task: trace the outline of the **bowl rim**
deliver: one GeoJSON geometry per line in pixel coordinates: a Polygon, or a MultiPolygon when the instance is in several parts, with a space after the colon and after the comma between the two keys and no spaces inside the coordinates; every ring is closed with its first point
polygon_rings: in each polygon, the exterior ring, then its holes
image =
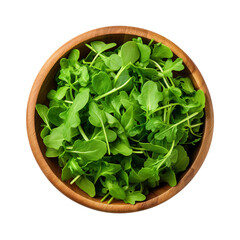
{"type": "Polygon", "coordinates": [[[40,168],[51,183],[62,193],[74,201],[92,209],[108,212],[116,212],[120,213],[127,212],[133,212],[150,208],[160,204],[171,198],[184,188],[189,183],[199,170],[205,159],[209,150],[213,134],[214,118],[213,108],[211,98],[206,84],[200,72],[195,64],[185,52],[170,40],[157,33],[141,28],[126,26],[109,26],[101,28],[94,29],[79,35],[67,42],[52,54],[40,70],[32,86],[28,101],[27,107],[26,120],[28,137],[31,149],[36,160],[40,168]],[[40,90],[43,83],[49,72],[58,60],[64,55],[80,43],[93,38],[112,34],[119,34],[134,35],[149,39],[149,40],[153,39],[158,42],[161,42],[169,47],[178,57],[182,58],[185,65],[191,73],[194,79],[197,79],[198,88],[203,90],[206,98],[205,117],[204,132],[201,144],[191,167],[186,170],[183,176],[175,187],[172,187],[163,193],[143,202],[139,202],[134,205],[126,204],[116,204],[118,203],[108,204],[99,202],[86,198],[66,186],[55,174],[47,164],[41,151],[37,139],[35,127],[35,107],[40,90]]]}

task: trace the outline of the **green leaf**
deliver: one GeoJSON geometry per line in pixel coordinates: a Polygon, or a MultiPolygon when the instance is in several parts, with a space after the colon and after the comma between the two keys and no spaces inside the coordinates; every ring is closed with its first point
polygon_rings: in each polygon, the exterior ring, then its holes
{"type": "Polygon", "coordinates": [[[104,62],[107,67],[112,70],[115,71],[119,70],[122,65],[122,60],[120,56],[116,54],[113,54],[108,57],[101,54],[100,56],[104,62]]]}
{"type": "Polygon", "coordinates": [[[81,91],[81,92],[77,94],[72,104],[67,112],[66,117],[66,118],[64,121],[64,134],[63,132],[64,138],[68,141],[72,140],[71,139],[71,128],[76,128],[80,123],[79,113],[78,113],[81,109],[85,107],[85,106],[88,102],[89,98],[89,90],[90,89],[86,88],[81,91]]]}
{"type": "Polygon", "coordinates": [[[156,169],[157,168],[155,168],[144,167],[140,169],[138,173],[136,173],[134,169],[131,169],[131,171],[129,177],[129,182],[132,183],[138,183],[146,181],[146,180],[154,175],[155,175],[156,169]]]}
{"type": "Polygon", "coordinates": [[[120,171],[121,170],[121,166],[120,164],[116,164],[110,163],[103,161],[105,162],[102,162],[100,167],[95,177],[94,181],[96,184],[96,182],[100,176],[105,176],[105,177],[109,175],[113,175],[120,171]]]}
{"type": "Polygon", "coordinates": [[[170,59],[167,60],[163,69],[163,75],[166,77],[171,77],[173,76],[172,71],[180,71],[184,69],[184,65],[182,63],[182,59],[180,58],[178,58],[173,62],[172,59],[170,59]]]}
{"type": "Polygon", "coordinates": [[[94,75],[92,79],[92,85],[95,92],[99,95],[103,94],[111,90],[112,88],[112,83],[108,74],[102,71],[100,71],[100,72],[94,75]]]}
{"type": "Polygon", "coordinates": [[[118,182],[109,180],[110,179],[106,179],[106,186],[108,189],[111,196],[117,199],[121,199],[121,200],[125,199],[126,195],[124,190],[118,185],[118,182]]]}
{"type": "Polygon", "coordinates": [[[57,150],[61,147],[64,140],[63,131],[65,127],[64,124],[60,125],[59,127],[55,128],[51,131],[50,135],[49,135],[45,137],[44,137],[43,141],[46,146],[50,148],[56,149],[57,150]]]}
{"type": "Polygon", "coordinates": [[[78,62],[78,60],[80,56],[80,51],[77,49],[73,49],[70,53],[68,57],[68,59],[69,59],[71,63],[75,63],[77,60],[78,62]]]}
{"type": "Polygon", "coordinates": [[[86,66],[82,65],[84,66],[80,66],[79,68],[80,76],[78,76],[78,81],[82,87],[86,87],[88,85],[90,77],[89,76],[88,70],[86,66]]]}
{"type": "Polygon", "coordinates": [[[50,130],[49,130],[48,126],[45,126],[42,130],[40,134],[40,135],[42,139],[48,135],[49,135],[50,130]]]}
{"type": "Polygon", "coordinates": [[[89,111],[90,117],[88,118],[90,123],[94,126],[97,127],[101,127],[103,131],[104,134],[107,147],[108,154],[110,155],[110,149],[108,140],[105,127],[104,125],[106,122],[106,117],[104,111],[99,109],[97,104],[94,102],[90,102],[89,107],[89,111]]]}
{"type": "Polygon", "coordinates": [[[149,151],[161,154],[165,154],[169,151],[167,149],[161,146],[152,144],[153,143],[143,143],[139,142],[139,143],[141,146],[142,147],[146,150],[149,151]]]}
{"type": "Polygon", "coordinates": [[[106,121],[106,117],[103,110],[100,110],[98,106],[95,102],[90,102],[89,107],[89,115],[90,113],[89,121],[92,125],[96,127],[100,127],[104,128],[104,125],[106,121]]]}
{"type": "Polygon", "coordinates": [[[101,53],[116,46],[116,43],[112,43],[106,44],[104,42],[100,41],[93,41],[95,42],[91,42],[90,44],[94,50],[98,53],[101,53]]]}
{"type": "Polygon", "coordinates": [[[160,175],[160,179],[165,182],[166,182],[172,187],[176,186],[177,183],[176,176],[173,170],[172,169],[168,169],[167,171],[161,174],[160,175]]]}
{"type": "Polygon", "coordinates": [[[46,153],[46,157],[53,158],[57,157],[63,153],[63,148],[59,148],[58,150],[51,148],[47,148],[45,155],[46,153]]]}
{"type": "Polygon", "coordinates": [[[132,153],[132,149],[128,147],[125,143],[119,140],[116,140],[116,141],[110,144],[110,148],[111,152],[113,155],[120,154],[124,155],[125,156],[130,156],[132,153]]]}
{"type": "Polygon", "coordinates": [[[127,131],[131,130],[131,129],[136,123],[135,119],[134,121],[133,112],[133,108],[131,105],[127,110],[122,116],[121,119],[121,123],[122,125],[125,129],[127,131]]]}
{"type": "Polygon", "coordinates": [[[172,142],[175,138],[176,140],[176,135],[178,130],[177,126],[173,125],[163,125],[161,126],[163,127],[159,128],[159,132],[154,135],[154,138],[158,140],[163,140],[166,136],[166,140],[169,142],[172,142]]]}
{"type": "Polygon", "coordinates": [[[139,59],[140,55],[138,47],[135,41],[129,41],[124,44],[123,44],[121,48],[120,55],[122,59],[123,66],[125,66],[130,63],[134,63],[139,59]]]}
{"type": "Polygon", "coordinates": [[[87,162],[96,161],[103,158],[102,157],[107,153],[106,145],[103,141],[97,140],[92,140],[86,141],[76,140],[73,145],[73,148],[68,152],[74,153],[81,157],[81,158],[87,162]]]}
{"type": "Polygon", "coordinates": [[[82,190],[87,193],[90,197],[94,197],[96,194],[95,187],[93,183],[85,176],[82,177],[76,181],[76,185],[82,190]]]}
{"type": "Polygon", "coordinates": [[[48,110],[47,106],[41,104],[37,104],[36,107],[36,109],[39,115],[42,119],[44,122],[45,124],[46,122],[47,126],[49,126],[48,117],[47,119],[48,110]]]}
{"type": "Polygon", "coordinates": [[[179,172],[185,171],[189,164],[189,158],[186,151],[185,150],[181,145],[177,145],[179,146],[176,146],[176,148],[178,151],[178,157],[176,162],[173,166],[173,169],[176,174],[179,172]]]}
{"type": "Polygon", "coordinates": [[[60,126],[63,122],[63,120],[62,117],[61,119],[59,115],[66,110],[64,109],[66,108],[58,107],[52,107],[50,108],[49,108],[47,116],[50,122],[56,126],[60,126]]]}
{"type": "Polygon", "coordinates": [[[158,44],[154,44],[154,49],[153,47],[151,58],[155,60],[159,60],[165,58],[172,58],[173,56],[173,54],[170,48],[169,48],[163,44],[161,43],[156,43],[158,44]]]}
{"type": "MultiPolygon", "coordinates": [[[[113,130],[107,129],[105,130],[108,141],[109,142],[113,142],[117,139],[117,135],[113,130]]],[[[105,135],[103,130],[100,130],[93,138],[93,139],[97,139],[100,140],[105,141],[105,135]]]]}
{"type": "Polygon", "coordinates": [[[195,91],[194,87],[190,78],[186,77],[184,78],[180,78],[179,80],[182,88],[185,93],[190,94],[194,92],[195,92],[195,91]]]}
{"type": "Polygon", "coordinates": [[[141,43],[137,43],[138,49],[139,47],[140,54],[141,58],[140,56],[140,61],[143,62],[145,62],[149,60],[151,52],[151,50],[149,46],[145,44],[141,43]]]}
{"type": "Polygon", "coordinates": [[[62,170],[61,180],[66,181],[79,175],[85,174],[84,173],[84,172],[81,167],[80,167],[75,159],[71,158],[67,163],[62,170]]]}
{"type": "Polygon", "coordinates": [[[69,88],[68,86],[62,86],[64,87],[60,87],[56,92],[54,98],[58,100],[59,100],[63,99],[66,94],[66,93],[69,88]]]}
{"type": "Polygon", "coordinates": [[[183,107],[182,111],[183,114],[189,112],[187,113],[201,112],[205,107],[205,96],[203,91],[201,90],[199,90],[195,92],[195,94],[191,97],[186,97],[185,99],[186,103],[180,105],[183,107]]]}
{"type": "Polygon", "coordinates": [[[131,169],[131,167],[132,157],[130,156],[125,156],[121,161],[121,165],[124,171],[131,169]]]}
{"type": "Polygon", "coordinates": [[[158,102],[163,100],[163,95],[162,93],[158,91],[158,88],[156,83],[152,81],[147,81],[143,86],[141,93],[141,94],[138,98],[138,102],[143,106],[146,111],[151,111],[157,108],[158,106],[158,102]]]}
{"type": "Polygon", "coordinates": [[[136,201],[144,201],[146,198],[146,196],[141,193],[142,192],[136,191],[134,192],[129,192],[126,194],[126,198],[124,200],[125,203],[129,203],[133,205],[134,205],[136,201]]]}

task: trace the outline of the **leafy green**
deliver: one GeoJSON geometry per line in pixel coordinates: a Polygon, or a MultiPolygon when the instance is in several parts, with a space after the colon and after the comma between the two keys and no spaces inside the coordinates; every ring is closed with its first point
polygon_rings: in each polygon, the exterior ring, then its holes
{"type": "Polygon", "coordinates": [[[138,100],[141,106],[142,105],[144,109],[144,110],[148,111],[155,110],[158,106],[159,101],[163,100],[163,95],[162,93],[158,91],[157,85],[155,82],[151,81],[148,81],[143,85],[141,95],[138,96],[138,100]]]}
{"type": "Polygon", "coordinates": [[[158,44],[154,44],[154,47],[152,51],[152,56],[151,54],[152,59],[157,60],[159,60],[165,58],[172,58],[173,56],[173,54],[170,48],[169,48],[163,44],[161,43],[156,43],[158,44]]]}
{"type": "Polygon", "coordinates": [[[100,95],[109,91],[112,89],[112,83],[108,74],[102,71],[100,71],[100,72],[94,75],[92,80],[92,84],[93,88],[98,95],[100,95]]]}
{"type": "Polygon", "coordinates": [[[92,140],[86,141],[76,140],[73,145],[73,147],[70,151],[69,149],[68,151],[77,155],[87,162],[95,161],[101,159],[106,154],[107,148],[106,150],[106,145],[103,141],[99,140],[92,140]]]}
{"type": "Polygon", "coordinates": [[[195,89],[194,85],[187,73],[179,73],[185,68],[182,59],[174,57],[170,48],[161,43],[154,43],[153,39],[148,45],[138,36],[118,47],[115,43],[105,43],[100,40],[85,44],[90,50],[87,56],[80,59],[80,53],[79,49],[73,49],[66,58],[60,60],[60,67],[55,79],[57,85],[56,89],[51,89],[47,95],[50,105],[36,104],[36,111],[42,119],[40,134],[46,147],[46,157],[56,159],[62,171],[61,177],[63,181],[67,181],[74,184],[91,197],[100,196],[110,204],[115,199],[121,200],[128,204],[134,204],[138,201],[144,201],[152,188],[158,187],[160,183],[165,183],[172,187],[176,185],[179,177],[188,167],[191,160],[188,155],[193,152],[195,147],[201,139],[205,104],[205,95],[201,89],[195,89]]]}
{"type": "Polygon", "coordinates": [[[123,44],[121,48],[120,55],[122,59],[123,66],[125,66],[130,63],[134,63],[139,59],[140,55],[138,47],[135,41],[129,41],[124,44],[123,44]]]}

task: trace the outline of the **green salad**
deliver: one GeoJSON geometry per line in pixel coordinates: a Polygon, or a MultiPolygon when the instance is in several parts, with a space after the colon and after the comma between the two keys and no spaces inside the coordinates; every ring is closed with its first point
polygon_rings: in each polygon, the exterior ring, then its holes
{"type": "Polygon", "coordinates": [[[110,203],[115,199],[122,200],[126,203],[133,204],[137,201],[144,201],[148,193],[154,188],[164,183],[174,187],[177,183],[179,174],[187,169],[190,161],[189,156],[195,144],[201,140],[205,101],[204,91],[195,89],[190,78],[183,72],[184,66],[181,58],[176,58],[168,47],[161,43],[156,43],[152,40],[148,43],[143,43],[142,39],[138,36],[118,47],[116,43],[105,43],[101,41],[95,41],[85,45],[89,49],[89,53],[85,58],[81,58],[79,50],[73,49],[66,58],[61,58],[59,69],[55,79],[58,88],[50,90],[47,96],[49,100],[49,106],[37,104],[36,109],[43,121],[42,126],[41,136],[46,147],[46,156],[57,162],[62,170],[61,179],[77,186],[91,197],[100,196],[102,201],[110,203]]]}

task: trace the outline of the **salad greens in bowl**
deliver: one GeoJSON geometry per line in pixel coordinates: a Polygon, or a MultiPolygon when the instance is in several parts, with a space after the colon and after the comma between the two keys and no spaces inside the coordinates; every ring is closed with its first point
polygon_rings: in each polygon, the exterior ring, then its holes
{"type": "Polygon", "coordinates": [[[30,95],[27,115],[28,133],[31,146],[36,159],[42,170],[49,179],[59,190],[72,199],[86,206],[99,210],[114,212],[127,212],[145,209],[156,205],[170,198],[182,189],[192,178],[196,173],[204,160],[211,142],[213,127],[213,113],[210,96],[204,81],[198,69],[185,53],[170,41],[159,35],[142,29],[127,27],[109,27],[91,31],[81,35],[67,43],[56,52],[52,56],[46,63],[37,77],[30,95]]]}

